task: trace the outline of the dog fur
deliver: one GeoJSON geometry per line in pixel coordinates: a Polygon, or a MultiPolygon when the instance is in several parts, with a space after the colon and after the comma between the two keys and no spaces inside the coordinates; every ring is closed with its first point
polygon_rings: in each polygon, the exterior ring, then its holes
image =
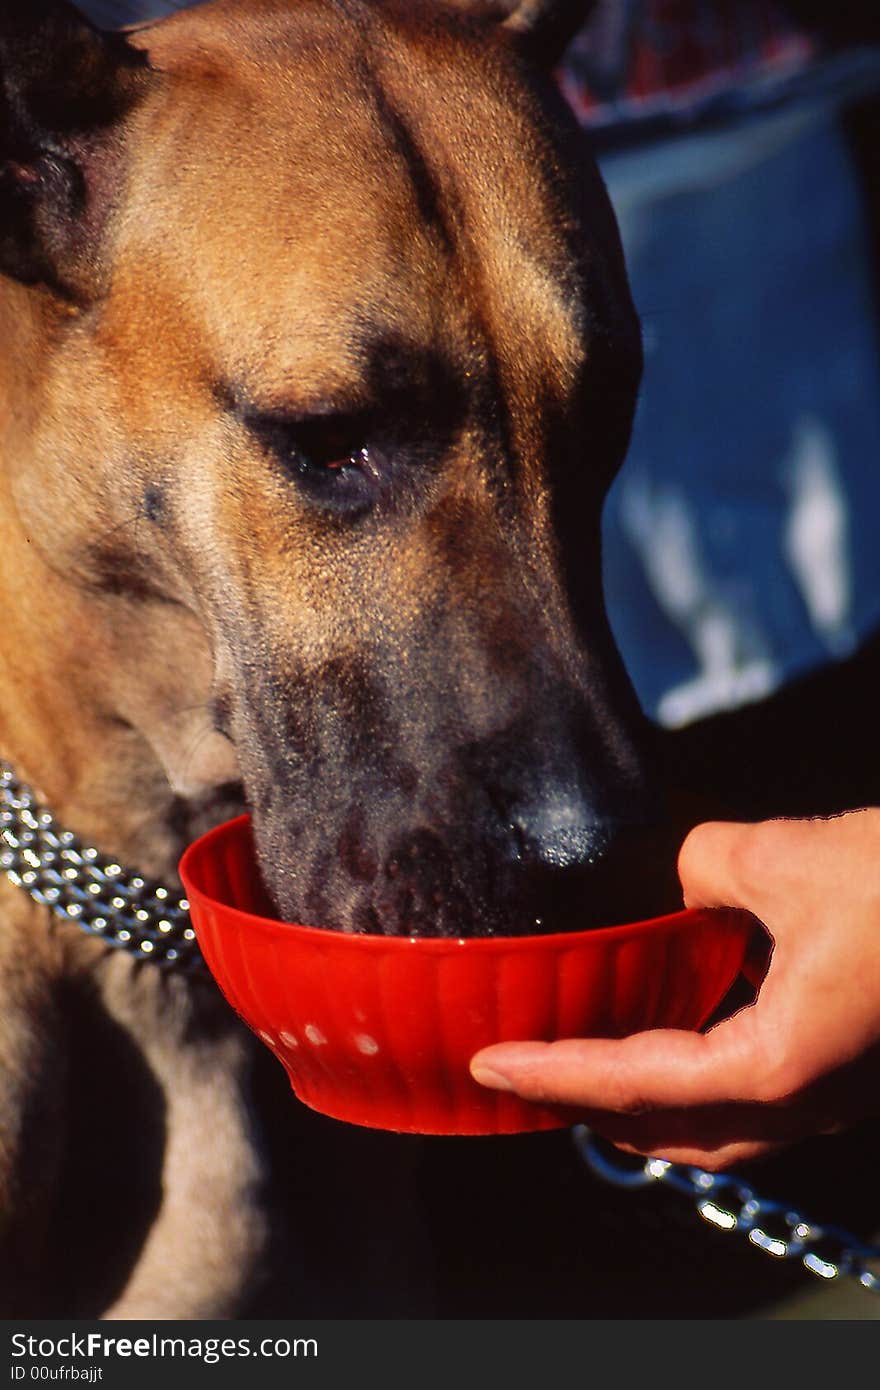
{"type": "MultiPolygon", "coordinates": [[[[221,0],[121,36],[100,36],[59,0],[0,5],[4,158],[0,197],[0,585],[0,750],[68,827],[124,863],[173,882],[181,849],[199,831],[248,805],[267,883],[282,912],[299,920],[377,930],[521,930],[568,899],[607,913],[605,872],[630,830],[658,819],[645,724],[614,647],[600,599],[599,520],[603,494],[626,449],[640,368],[639,335],[612,213],[599,178],[545,71],[585,6],[388,0],[221,0]]],[[[271,1276],[280,1234],[269,1179],[285,1186],[287,1286],[299,1295],[318,1282],[305,1211],[322,1181],[314,1154],[334,1151],[321,1245],[347,1266],[350,1294],[328,1288],[315,1306],[329,1312],[426,1310],[432,1234],[417,1232],[413,1145],[296,1117],[270,1172],[253,1095],[297,1113],[294,1100],[261,1078],[267,1061],[207,981],[186,981],[108,951],[0,881],[0,1305],[5,1316],[226,1317],[242,1315],[271,1276]],[[384,1197],[372,1213],[360,1194],[378,1172],[384,1197]]]]}

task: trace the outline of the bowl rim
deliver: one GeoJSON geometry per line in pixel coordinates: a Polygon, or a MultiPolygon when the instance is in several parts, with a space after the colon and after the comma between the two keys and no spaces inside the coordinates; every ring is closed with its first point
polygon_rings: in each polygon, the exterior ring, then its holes
{"type": "MultiPolygon", "coordinates": [[[[231,925],[323,944],[329,949],[335,949],[338,942],[352,943],[342,949],[379,950],[415,948],[422,952],[442,954],[466,948],[471,952],[490,952],[502,949],[521,951],[562,949],[592,942],[599,943],[624,940],[628,937],[653,932],[695,929],[711,920],[725,920],[727,926],[750,933],[754,927],[754,918],[744,910],[728,907],[681,908],[657,917],[570,932],[486,937],[426,937],[347,932],[329,927],[316,927],[263,916],[230,905],[210,895],[190,882],[192,863],[208,850],[212,842],[236,835],[251,825],[251,815],[247,812],[212,828],[189,845],[179,860],[179,870],[190,905],[197,901],[227,914],[231,925]]],[[[194,920],[194,926],[198,937],[198,925],[194,920]]]]}

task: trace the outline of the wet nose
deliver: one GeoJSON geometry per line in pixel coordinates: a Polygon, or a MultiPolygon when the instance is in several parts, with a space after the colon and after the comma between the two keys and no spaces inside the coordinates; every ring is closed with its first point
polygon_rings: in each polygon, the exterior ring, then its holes
{"type": "Polygon", "coordinates": [[[516,857],[522,862],[559,870],[569,870],[595,865],[604,856],[613,840],[616,829],[614,819],[600,810],[593,802],[575,789],[558,787],[545,790],[540,797],[518,802],[509,807],[507,819],[516,857]]]}
{"type": "Polygon", "coordinates": [[[513,802],[507,807],[506,828],[507,853],[513,861],[508,882],[510,901],[529,917],[537,931],[582,929],[651,917],[680,906],[675,869],[676,858],[674,830],[662,815],[660,795],[645,788],[617,807],[603,806],[600,797],[574,784],[557,783],[541,789],[541,794],[513,802]]]}

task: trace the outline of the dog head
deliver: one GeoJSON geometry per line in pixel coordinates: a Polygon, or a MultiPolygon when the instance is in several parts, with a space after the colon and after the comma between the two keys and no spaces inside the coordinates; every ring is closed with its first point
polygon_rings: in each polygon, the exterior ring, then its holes
{"type": "Polygon", "coordinates": [[[639,900],[641,860],[627,856],[627,837],[659,816],[645,761],[646,728],[608,629],[601,596],[600,514],[603,495],[626,450],[640,371],[640,337],[612,212],[599,176],[547,73],[581,5],[363,0],[221,0],[122,37],[100,35],[54,0],[3,28],[6,115],[2,266],[25,290],[35,335],[19,366],[33,404],[15,420],[13,486],[21,517],[94,610],[106,702],[142,735],[181,794],[241,777],[268,886],[288,919],[386,932],[510,932],[562,925],[567,903],[582,924],[651,907],[639,900]]]}

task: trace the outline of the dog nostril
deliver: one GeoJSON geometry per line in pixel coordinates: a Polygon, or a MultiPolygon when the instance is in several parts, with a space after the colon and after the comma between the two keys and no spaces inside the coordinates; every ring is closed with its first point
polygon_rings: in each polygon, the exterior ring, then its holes
{"type": "Polygon", "coordinates": [[[592,806],[588,798],[577,790],[551,789],[543,795],[530,800],[510,800],[490,787],[489,798],[496,815],[504,827],[508,855],[519,864],[537,864],[562,869],[591,865],[603,856],[613,835],[612,823],[592,806]]]}
{"type": "Polygon", "coordinates": [[[524,830],[516,821],[510,823],[508,827],[514,846],[514,856],[516,860],[521,861],[527,857],[528,849],[526,836],[524,830]]]}
{"type": "Polygon", "coordinates": [[[518,808],[509,820],[509,831],[516,861],[538,863],[549,868],[562,869],[591,866],[603,858],[613,840],[613,829],[610,823],[594,812],[580,799],[563,798],[518,808]]]}

